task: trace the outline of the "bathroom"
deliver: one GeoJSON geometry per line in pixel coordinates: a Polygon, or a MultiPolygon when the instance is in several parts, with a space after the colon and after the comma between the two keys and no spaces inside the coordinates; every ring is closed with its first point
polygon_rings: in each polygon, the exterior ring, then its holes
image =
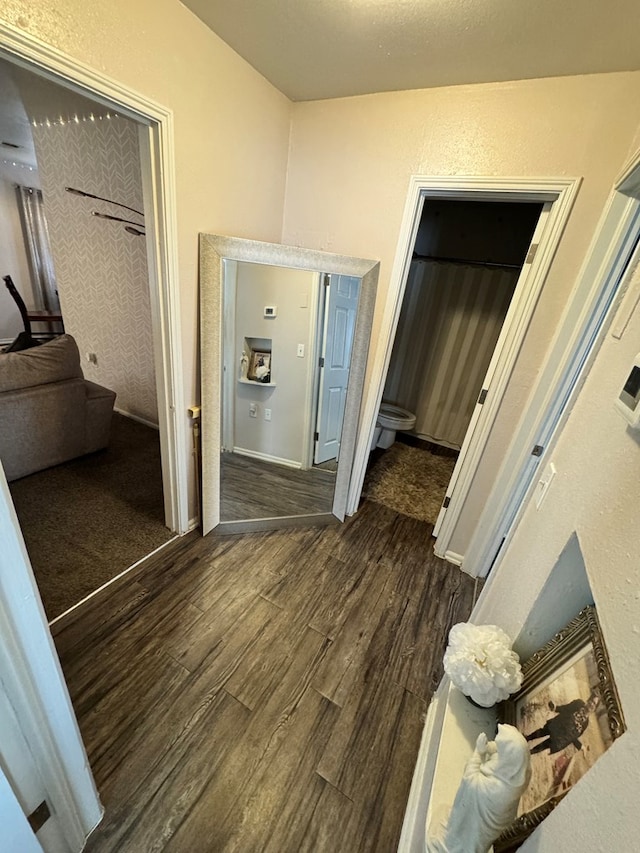
{"type": "Polygon", "coordinates": [[[415,240],[404,296],[373,440],[363,495],[394,510],[435,525],[483,387],[484,382],[543,207],[541,203],[511,201],[505,202],[426,198],[415,240]]]}

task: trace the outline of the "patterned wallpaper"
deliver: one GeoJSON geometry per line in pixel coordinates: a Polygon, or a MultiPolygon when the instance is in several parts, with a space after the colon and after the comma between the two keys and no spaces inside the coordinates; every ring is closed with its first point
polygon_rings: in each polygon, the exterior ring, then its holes
{"type": "Polygon", "coordinates": [[[145,238],[126,233],[123,224],[92,216],[94,210],[142,223],[142,217],[114,205],[74,195],[64,190],[68,186],[111,199],[141,211],[143,206],[137,124],[121,117],[33,126],[34,139],[65,328],[77,341],[82,357],[84,376],[117,392],[116,409],[158,424],[149,290],[145,238]],[[88,362],[86,353],[96,353],[97,365],[88,362]]]}

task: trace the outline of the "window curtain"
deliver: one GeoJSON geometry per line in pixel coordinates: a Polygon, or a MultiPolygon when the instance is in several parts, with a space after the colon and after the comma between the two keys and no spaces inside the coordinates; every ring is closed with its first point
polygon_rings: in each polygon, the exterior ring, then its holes
{"type": "Polygon", "coordinates": [[[429,260],[414,260],[411,265],[383,399],[415,413],[417,417],[415,432],[425,439],[459,449],[469,424],[519,276],[519,269],[429,260]]]}
{"type": "Polygon", "coordinates": [[[18,204],[31,276],[36,308],[53,313],[60,313],[60,308],[57,287],[41,190],[19,185],[16,188],[18,204]]]}

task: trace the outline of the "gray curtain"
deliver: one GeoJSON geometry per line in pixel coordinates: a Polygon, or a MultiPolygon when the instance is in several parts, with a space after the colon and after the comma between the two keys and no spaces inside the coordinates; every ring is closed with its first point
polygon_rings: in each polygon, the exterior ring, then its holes
{"type": "Polygon", "coordinates": [[[411,266],[383,398],[417,414],[415,432],[423,438],[455,448],[460,448],[469,423],[519,276],[519,269],[487,267],[480,265],[427,260],[414,260],[411,266]]]}
{"type": "Polygon", "coordinates": [[[18,185],[16,189],[19,209],[31,275],[36,308],[58,314],[60,309],[57,287],[41,190],[18,185]]]}

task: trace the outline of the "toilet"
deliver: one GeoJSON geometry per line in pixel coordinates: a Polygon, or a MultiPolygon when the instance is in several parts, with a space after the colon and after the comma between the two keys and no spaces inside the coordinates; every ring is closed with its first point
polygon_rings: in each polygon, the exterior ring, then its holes
{"type": "Polygon", "coordinates": [[[387,449],[394,444],[397,431],[409,431],[415,426],[416,420],[416,415],[399,407],[383,402],[382,401],[377,418],[371,446],[371,451],[376,447],[387,449]]]}

